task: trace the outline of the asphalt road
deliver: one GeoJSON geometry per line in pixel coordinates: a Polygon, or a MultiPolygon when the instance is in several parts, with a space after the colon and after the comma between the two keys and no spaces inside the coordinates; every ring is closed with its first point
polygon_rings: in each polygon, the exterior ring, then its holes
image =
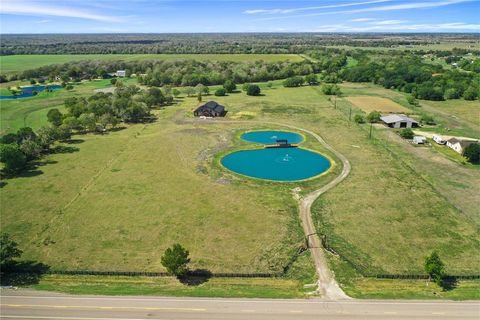
{"type": "Polygon", "coordinates": [[[480,319],[480,302],[424,301],[389,301],[353,300],[331,301],[313,299],[309,300],[235,299],[193,298],[137,297],[91,296],[74,296],[47,292],[2,290],[0,299],[1,305],[1,310],[0,314],[2,319],[68,319],[74,320],[81,319],[99,320],[122,319],[205,319],[213,320],[222,319],[249,319],[253,320],[266,319],[390,319],[480,319]]]}

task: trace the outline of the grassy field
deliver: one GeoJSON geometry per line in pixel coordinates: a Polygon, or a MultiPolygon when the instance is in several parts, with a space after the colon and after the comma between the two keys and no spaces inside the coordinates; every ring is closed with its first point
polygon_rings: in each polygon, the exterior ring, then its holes
{"type": "Polygon", "coordinates": [[[371,96],[352,96],[345,99],[365,112],[369,113],[373,111],[377,111],[383,113],[408,113],[412,111],[391,100],[386,98],[371,96]]]}
{"type": "Polygon", "coordinates": [[[144,60],[187,60],[210,61],[230,61],[245,62],[261,60],[268,61],[301,61],[304,59],[300,56],[295,54],[89,54],[85,55],[22,55],[0,56],[0,73],[5,74],[27,70],[53,64],[61,64],[72,61],[93,60],[106,60],[110,61],[115,60],[131,61],[144,60]]]}
{"type": "MultiPolygon", "coordinates": [[[[262,123],[269,121],[287,123],[317,132],[348,158],[352,166],[352,174],[338,186],[320,198],[314,205],[315,218],[319,231],[340,246],[349,259],[384,272],[422,272],[423,257],[436,248],[445,262],[449,273],[478,273],[479,223],[474,204],[478,198],[475,192],[480,170],[463,166],[440,155],[433,157],[433,150],[415,148],[390,136],[391,130],[374,129],[374,140],[368,140],[368,128],[348,121],[348,111],[351,105],[346,99],[338,99],[337,110],[318,87],[283,88],[277,80],[271,89],[261,83],[264,96],[252,97],[239,93],[214,99],[228,108],[228,116],[258,120],[258,125],[249,124],[191,123],[191,110],[197,105],[196,98],[184,98],[177,104],[157,112],[159,119],[153,124],[136,125],[105,135],[76,136],[77,142],[46,158],[39,167],[17,178],[6,180],[2,190],[2,229],[11,233],[25,251],[25,258],[39,260],[55,268],[108,270],[161,270],[160,255],[172,242],[182,242],[192,253],[192,268],[202,268],[219,272],[270,272],[280,270],[290,258],[292,252],[303,240],[292,189],[300,186],[302,195],[323,184],[340,171],[339,165],[331,174],[310,182],[292,183],[259,182],[228,173],[215,163],[215,155],[242,145],[236,138],[243,129],[282,128],[262,123]]],[[[346,96],[370,95],[387,98],[405,106],[403,94],[368,84],[342,84],[342,90],[346,96]]],[[[325,152],[315,141],[308,137],[304,146],[325,152]]],[[[74,90],[91,90],[99,85],[86,83],[74,90]]],[[[355,289],[367,285],[360,282],[352,282],[355,289]]],[[[109,292],[108,288],[98,289],[94,286],[92,291],[109,292]]],[[[53,285],[43,283],[43,288],[54,288],[56,279],[53,285]]],[[[88,292],[79,283],[78,292],[88,292]]],[[[44,99],[56,101],[57,96],[44,99]]],[[[344,284],[353,279],[347,276],[344,284]]]]}

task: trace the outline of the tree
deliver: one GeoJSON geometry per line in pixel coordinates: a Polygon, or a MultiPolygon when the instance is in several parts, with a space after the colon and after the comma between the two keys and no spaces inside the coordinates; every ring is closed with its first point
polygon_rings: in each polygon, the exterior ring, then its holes
{"type": "Polygon", "coordinates": [[[174,96],[176,99],[179,95],[180,96],[181,93],[180,90],[179,90],[175,88],[172,90],[173,97],[174,96]]]}
{"type": "Polygon", "coordinates": [[[381,114],[377,111],[372,111],[366,116],[366,120],[371,123],[375,123],[379,121],[380,121],[381,114]]]}
{"type": "Polygon", "coordinates": [[[0,162],[4,162],[4,170],[8,173],[15,173],[19,172],[25,168],[27,162],[26,157],[20,149],[18,145],[14,143],[15,144],[0,144],[0,162]]]}
{"type": "Polygon", "coordinates": [[[195,94],[195,89],[192,87],[190,86],[185,88],[185,92],[187,95],[189,97],[195,94]]]}
{"type": "Polygon", "coordinates": [[[72,130],[77,129],[80,127],[80,123],[78,119],[76,117],[72,116],[68,117],[67,117],[63,120],[63,124],[61,125],[65,125],[67,126],[72,130]]]}
{"type": "Polygon", "coordinates": [[[220,88],[216,90],[214,94],[216,96],[225,96],[226,94],[226,89],[222,88],[220,88]]]}
{"type": "Polygon", "coordinates": [[[20,257],[23,252],[18,248],[18,244],[10,238],[10,236],[6,233],[2,233],[0,236],[0,267],[10,264],[15,261],[14,260],[14,259],[20,257]]]}
{"type": "Polygon", "coordinates": [[[161,257],[161,261],[162,265],[166,268],[168,272],[178,277],[181,277],[187,274],[188,269],[187,265],[190,261],[189,257],[189,251],[184,248],[179,244],[175,244],[170,248],[166,249],[163,256],[161,257]]]}
{"type": "Polygon", "coordinates": [[[310,85],[317,85],[319,82],[316,74],[310,74],[305,76],[305,82],[309,84],[310,85]]]}
{"type": "Polygon", "coordinates": [[[73,85],[69,84],[64,88],[67,90],[72,90],[74,88],[73,85]]]}
{"type": "Polygon", "coordinates": [[[23,127],[18,130],[16,135],[17,137],[17,143],[19,144],[23,141],[29,139],[33,140],[36,139],[37,135],[34,132],[32,128],[28,127],[23,127]]]}
{"type": "Polygon", "coordinates": [[[35,140],[31,139],[27,139],[22,141],[19,147],[20,149],[26,157],[26,161],[32,160],[38,158],[43,150],[43,147],[35,140]]]}
{"type": "Polygon", "coordinates": [[[56,127],[60,126],[62,124],[62,120],[63,116],[61,112],[58,109],[54,108],[55,109],[50,109],[47,114],[48,121],[53,125],[56,127]]]}
{"type": "Polygon", "coordinates": [[[401,137],[405,139],[413,139],[414,135],[413,131],[409,128],[404,128],[406,129],[402,129],[399,134],[400,134],[401,137]]]}
{"type": "Polygon", "coordinates": [[[204,85],[200,83],[195,86],[195,90],[197,94],[208,94],[208,92],[209,91],[205,92],[206,91],[205,87],[206,89],[207,87],[207,91],[208,89],[209,88],[204,85]]]}
{"type": "Polygon", "coordinates": [[[471,86],[465,90],[463,94],[463,98],[466,100],[470,100],[471,101],[477,99],[479,95],[479,90],[475,88],[472,86],[471,86]]]}
{"type": "Polygon", "coordinates": [[[252,96],[259,96],[261,94],[261,90],[259,86],[258,85],[250,84],[247,88],[246,93],[247,95],[252,96]]]}
{"type": "Polygon", "coordinates": [[[230,80],[228,80],[223,84],[223,88],[227,91],[226,92],[230,93],[234,92],[237,88],[234,82],[230,80]]]}
{"type": "Polygon", "coordinates": [[[83,128],[88,131],[94,131],[96,128],[96,122],[95,115],[92,113],[82,113],[78,119],[83,128]]]}
{"type": "Polygon", "coordinates": [[[424,266],[425,270],[431,279],[440,286],[444,285],[443,284],[443,280],[445,275],[444,270],[444,264],[441,260],[437,252],[438,251],[433,251],[430,256],[426,256],[424,266]]]}
{"type": "Polygon", "coordinates": [[[411,95],[410,95],[406,97],[407,102],[411,105],[413,106],[417,106],[418,108],[419,104],[419,103],[417,99],[415,99],[415,97],[411,95]]]}
{"type": "Polygon", "coordinates": [[[284,80],[283,82],[283,86],[286,87],[297,87],[303,85],[304,81],[303,77],[297,76],[293,77],[291,77],[284,80]]]}
{"type": "Polygon", "coordinates": [[[71,138],[71,130],[70,126],[66,124],[62,124],[56,129],[57,133],[57,139],[61,141],[67,140],[71,138]]]}
{"type": "Polygon", "coordinates": [[[117,83],[117,78],[112,78],[110,81],[111,84],[114,85],[117,83]]]}
{"type": "Polygon", "coordinates": [[[45,149],[49,149],[50,145],[52,145],[57,139],[57,132],[55,128],[44,126],[37,131],[38,135],[37,142],[45,149]]]}
{"type": "Polygon", "coordinates": [[[465,148],[463,156],[464,155],[470,163],[480,163],[480,144],[476,143],[471,143],[473,144],[470,144],[465,148]]]}
{"type": "Polygon", "coordinates": [[[421,123],[429,125],[434,125],[436,124],[434,118],[432,116],[425,114],[423,115],[422,116],[420,120],[421,123]]]}
{"type": "Polygon", "coordinates": [[[322,92],[326,95],[339,95],[341,94],[341,90],[340,89],[337,85],[333,84],[326,84],[322,85],[322,92]]]}
{"type": "Polygon", "coordinates": [[[358,114],[354,116],[354,121],[359,124],[365,123],[365,117],[362,115],[358,114]]]}
{"type": "Polygon", "coordinates": [[[198,102],[202,102],[202,94],[199,92],[197,95],[197,100],[198,102]]]}

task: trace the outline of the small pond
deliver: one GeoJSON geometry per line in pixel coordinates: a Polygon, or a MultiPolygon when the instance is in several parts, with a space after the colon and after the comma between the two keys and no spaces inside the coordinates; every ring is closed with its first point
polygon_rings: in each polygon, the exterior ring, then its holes
{"type": "Polygon", "coordinates": [[[241,137],[241,139],[250,142],[264,144],[275,144],[277,140],[288,140],[289,143],[294,144],[299,143],[303,141],[303,137],[299,134],[291,132],[281,131],[255,131],[251,132],[244,133],[241,137]]]}
{"type": "Polygon", "coordinates": [[[62,86],[60,85],[50,85],[46,86],[40,86],[22,87],[21,89],[21,93],[17,95],[13,96],[0,96],[0,99],[16,99],[23,98],[32,97],[37,93],[38,93],[47,89],[52,90],[57,90],[62,88],[62,86]]]}
{"type": "MultiPolygon", "coordinates": [[[[281,181],[294,181],[307,179],[318,175],[326,171],[330,168],[331,164],[327,158],[318,153],[300,148],[293,147],[291,148],[266,148],[250,150],[244,150],[231,153],[222,158],[221,164],[230,170],[240,174],[261,179],[281,181]]],[[[276,140],[287,139],[289,143],[297,143],[303,141],[302,135],[290,132],[264,131],[250,132],[243,135],[242,139],[253,142],[266,144],[268,139],[268,143],[276,143],[276,140]],[[274,140],[269,138],[273,136],[277,136],[274,140]]]]}

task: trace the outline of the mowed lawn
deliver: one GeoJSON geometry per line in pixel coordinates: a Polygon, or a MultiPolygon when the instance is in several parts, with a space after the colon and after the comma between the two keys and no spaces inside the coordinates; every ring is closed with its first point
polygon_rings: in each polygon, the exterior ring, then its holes
{"type": "Polygon", "coordinates": [[[377,111],[381,113],[410,113],[410,110],[391,100],[386,98],[373,96],[352,96],[344,98],[363,111],[369,113],[373,111],[377,111]]]}
{"type": "Polygon", "coordinates": [[[0,73],[12,73],[54,64],[61,64],[72,61],[95,60],[108,61],[121,60],[125,61],[148,60],[187,60],[210,61],[225,61],[248,62],[260,60],[269,61],[301,61],[304,59],[300,55],[292,54],[84,54],[86,55],[78,54],[74,55],[13,55],[0,57],[0,73]]]}
{"type": "MultiPolygon", "coordinates": [[[[278,270],[278,266],[287,261],[289,252],[303,241],[291,188],[300,186],[303,194],[326,181],[295,184],[261,183],[246,179],[236,179],[211,163],[211,158],[217,153],[234,144],[232,138],[239,130],[270,126],[265,121],[281,122],[316,131],[350,160],[353,170],[347,179],[324,195],[314,205],[315,219],[321,233],[348,244],[349,258],[371,264],[386,272],[400,273],[407,272],[421,273],[424,256],[437,248],[446,264],[448,273],[478,273],[480,269],[477,257],[479,243],[478,224],[441,193],[458,188],[454,183],[439,191],[432,182],[441,178],[432,174],[441,170],[432,162],[430,171],[422,172],[416,163],[425,159],[393,153],[390,145],[374,132],[376,140],[368,140],[368,130],[349,121],[343,110],[348,108],[347,101],[340,100],[336,110],[318,87],[282,88],[277,81],[271,90],[261,83],[264,97],[248,97],[242,92],[224,97],[208,97],[226,105],[229,111],[227,118],[248,114],[249,120],[258,120],[260,124],[194,124],[185,120],[191,119],[191,111],[197,104],[195,98],[185,98],[182,103],[158,112],[160,119],[154,124],[137,125],[106,135],[87,135],[77,137],[84,142],[70,145],[70,152],[53,155],[47,158],[49,162],[23,177],[7,180],[2,190],[2,229],[11,233],[25,250],[27,258],[39,260],[56,268],[110,270],[161,270],[160,257],[166,247],[179,241],[192,251],[192,268],[205,268],[212,271],[249,272],[278,270]]],[[[347,95],[357,96],[370,88],[353,89],[343,88],[347,95]]],[[[469,185],[474,183],[477,175],[463,175],[469,185]]],[[[319,148],[317,144],[307,137],[306,147],[319,148]]],[[[388,91],[375,86],[371,91],[377,94],[388,91]]],[[[392,92],[392,100],[402,96],[392,92]]]]}

